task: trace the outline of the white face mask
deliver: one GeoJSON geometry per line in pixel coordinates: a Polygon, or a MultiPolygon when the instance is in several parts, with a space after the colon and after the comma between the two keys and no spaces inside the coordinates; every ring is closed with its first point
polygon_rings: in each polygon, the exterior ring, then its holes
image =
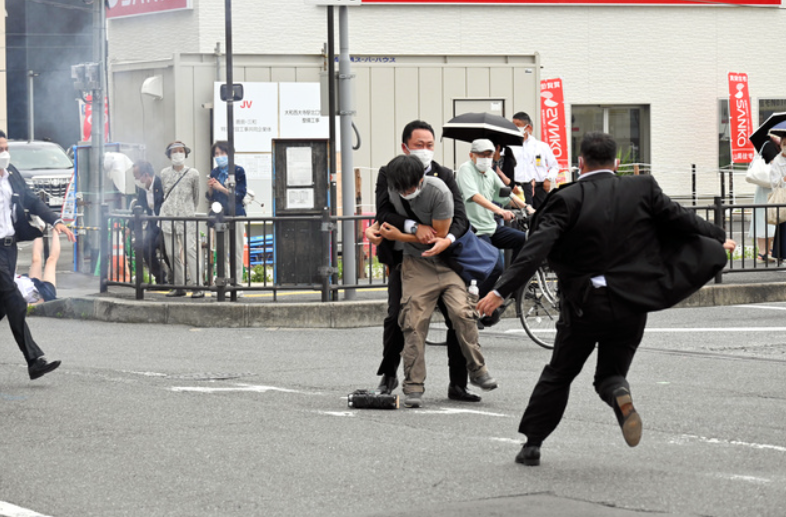
{"type": "Polygon", "coordinates": [[[421,149],[411,150],[407,147],[411,156],[413,156],[419,159],[423,165],[424,169],[428,168],[433,158],[434,152],[433,150],[425,149],[421,149]]]}
{"type": "Polygon", "coordinates": [[[140,181],[142,180],[137,179],[135,182],[136,186],[142,189],[146,189],[147,187],[144,182],[140,181]]]}
{"type": "Polygon", "coordinates": [[[0,153],[0,169],[6,169],[10,163],[10,153],[7,151],[3,151],[5,152],[0,153]]]}
{"type": "Polygon", "coordinates": [[[477,157],[475,163],[478,170],[482,173],[484,173],[490,169],[492,165],[492,157],[487,158],[477,157]]]}
{"type": "Polygon", "coordinates": [[[415,191],[409,194],[400,194],[400,196],[404,199],[408,201],[410,201],[414,199],[422,192],[421,185],[420,186],[419,184],[415,191]]]}
{"type": "Polygon", "coordinates": [[[171,162],[176,166],[184,165],[186,156],[185,153],[176,153],[172,152],[170,156],[171,162]]]}

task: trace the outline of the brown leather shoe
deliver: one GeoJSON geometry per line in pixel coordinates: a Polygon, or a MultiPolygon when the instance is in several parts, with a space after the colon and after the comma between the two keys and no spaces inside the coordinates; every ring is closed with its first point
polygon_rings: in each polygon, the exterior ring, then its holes
{"type": "Polygon", "coordinates": [[[642,431],[642,422],[640,417],[633,405],[631,394],[627,388],[622,387],[615,390],[613,394],[614,398],[614,409],[626,443],[631,447],[635,447],[640,442],[642,431]]]}

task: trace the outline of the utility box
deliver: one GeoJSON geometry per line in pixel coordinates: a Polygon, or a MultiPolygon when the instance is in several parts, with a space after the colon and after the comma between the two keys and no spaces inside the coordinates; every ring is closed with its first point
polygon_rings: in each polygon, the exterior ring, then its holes
{"type": "Polygon", "coordinates": [[[280,285],[319,285],[322,281],[319,268],[327,264],[329,250],[324,249],[321,216],[324,207],[330,207],[329,190],[329,141],[325,139],[272,139],[273,165],[273,202],[275,257],[275,282],[280,285]],[[298,219],[304,216],[311,216],[315,219],[298,219]]]}

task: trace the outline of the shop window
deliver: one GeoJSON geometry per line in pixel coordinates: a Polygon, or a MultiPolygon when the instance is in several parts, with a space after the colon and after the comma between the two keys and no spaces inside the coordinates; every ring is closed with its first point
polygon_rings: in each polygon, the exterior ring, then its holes
{"type": "Polygon", "coordinates": [[[650,163],[650,127],[649,106],[639,105],[634,106],[626,105],[613,106],[583,105],[572,105],[571,110],[571,149],[572,165],[577,166],[581,140],[584,134],[591,131],[601,131],[612,135],[617,142],[621,163],[639,163],[646,164],[650,163]]]}

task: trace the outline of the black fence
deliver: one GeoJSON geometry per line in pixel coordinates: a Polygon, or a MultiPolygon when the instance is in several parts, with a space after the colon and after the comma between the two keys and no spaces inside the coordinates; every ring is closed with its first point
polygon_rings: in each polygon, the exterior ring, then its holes
{"type": "Polygon", "coordinates": [[[363,215],[341,217],[331,216],[327,209],[317,216],[258,217],[222,217],[218,215],[190,217],[163,217],[142,215],[142,210],[111,212],[105,207],[102,218],[101,257],[109,258],[100,262],[101,292],[107,292],[109,287],[134,288],[136,299],[144,299],[145,291],[181,290],[214,292],[219,301],[237,300],[239,292],[272,292],[274,302],[279,292],[287,291],[320,291],[322,301],[337,300],[339,290],[355,289],[359,290],[383,287],[387,284],[387,270],[377,260],[374,246],[364,238],[365,227],[373,223],[373,216],[363,215]],[[336,237],[342,221],[353,221],[358,282],[346,283],[342,274],[343,254],[336,237]],[[181,248],[185,282],[174,283],[174,261],[163,253],[167,238],[172,239],[172,249],[181,248]],[[312,267],[301,276],[309,277],[306,281],[286,282],[278,278],[285,266],[289,272],[296,261],[312,267]],[[243,278],[233,278],[232,272],[236,270],[236,231],[245,234],[243,254],[243,278]],[[290,238],[287,229],[300,222],[311,222],[310,227],[319,229],[307,235],[300,242],[290,238]],[[163,265],[168,280],[164,283],[157,283],[150,271],[150,259],[163,265]],[[153,228],[162,233],[154,254],[146,254],[145,247],[153,228]],[[195,259],[184,252],[196,246],[195,259]],[[165,233],[159,229],[170,224],[173,231],[165,233]],[[229,257],[229,271],[225,271],[225,255],[229,257]],[[180,244],[174,242],[179,237],[180,244]]]}
{"type": "MultiPolygon", "coordinates": [[[[331,216],[327,210],[317,216],[275,217],[235,217],[205,216],[188,218],[154,217],[142,215],[141,210],[133,212],[110,212],[104,209],[101,257],[109,257],[100,264],[102,293],[115,286],[135,289],[136,299],[144,299],[145,292],[177,289],[214,292],[219,301],[237,300],[239,292],[272,292],[274,302],[279,292],[288,291],[311,291],[321,294],[321,301],[336,301],[340,290],[383,288],[387,281],[386,269],[376,258],[375,247],[364,238],[365,227],[373,222],[372,217],[365,215],[342,217],[331,216]],[[187,253],[183,254],[184,272],[192,271],[195,278],[187,277],[184,282],[175,285],[171,272],[173,264],[169,264],[166,285],[156,284],[145,261],[145,237],[151,228],[170,224],[174,230],[168,236],[182,235],[182,249],[196,246],[196,253],[190,259],[187,253]],[[346,283],[342,268],[343,254],[336,237],[342,221],[353,221],[357,272],[357,282],[346,283]],[[311,223],[310,227],[319,229],[299,241],[294,238],[282,243],[285,227],[299,221],[311,223]],[[308,266],[307,281],[284,282],[280,278],[280,271],[298,261],[308,266]],[[244,232],[243,278],[233,278],[232,271],[236,271],[236,232],[244,232]],[[230,271],[225,271],[225,255],[230,257],[230,271]]],[[[786,218],[786,205],[727,204],[722,197],[715,197],[713,204],[702,206],[686,206],[703,218],[725,229],[728,236],[737,242],[738,248],[730,257],[727,267],[714,280],[721,284],[724,274],[786,270],[786,257],[769,258],[773,238],[777,242],[775,226],[761,224],[757,214],[771,208],[786,218]],[[761,250],[758,242],[766,242],[767,249],[761,250]]],[[[159,249],[153,259],[166,264],[163,251],[159,249]]]]}

